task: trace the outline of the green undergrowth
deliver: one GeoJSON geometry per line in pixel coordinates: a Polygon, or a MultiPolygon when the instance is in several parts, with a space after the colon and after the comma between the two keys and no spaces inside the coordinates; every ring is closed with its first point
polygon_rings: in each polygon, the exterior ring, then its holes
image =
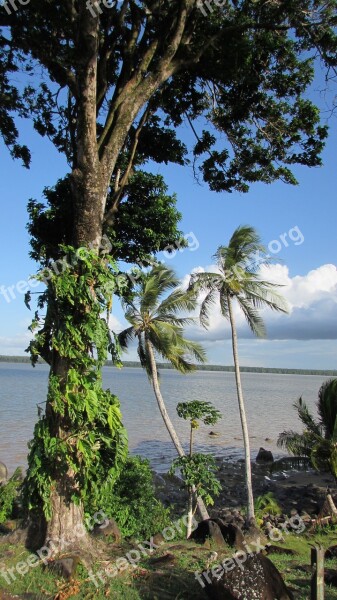
{"type": "MultiPolygon", "coordinates": [[[[233,550],[229,548],[220,550],[210,543],[206,548],[193,543],[178,539],[163,545],[150,555],[141,559],[134,568],[130,567],[116,577],[110,578],[104,574],[105,583],[100,582],[96,572],[105,569],[108,563],[97,563],[92,569],[98,583],[98,589],[89,578],[86,569],[80,564],[74,579],[70,583],[42,566],[31,568],[26,575],[20,576],[16,573],[16,579],[11,585],[7,584],[1,574],[1,569],[8,569],[29,558],[30,553],[21,546],[0,545],[0,593],[6,591],[12,594],[31,594],[30,600],[65,600],[69,598],[87,600],[102,600],[106,598],[122,598],[128,600],[206,600],[207,596],[195,578],[195,572],[200,573],[216,564],[226,556],[232,556],[233,550]],[[212,554],[215,550],[219,553],[212,564],[212,554]]],[[[293,592],[296,600],[308,600],[310,596],[310,553],[313,545],[321,544],[326,548],[337,543],[337,527],[331,527],[311,534],[287,535],[283,546],[297,552],[293,556],[271,553],[270,558],[283,575],[287,584],[293,592]]],[[[108,544],[107,550],[112,565],[118,558],[125,557],[130,550],[137,547],[136,540],[133,545],[129,542],[124,542],[118,547],[108,544]]],[[[337,589],[326,586],[325,600],[337,600],[337,589]]],[[[326,561],[326,568],[336,568],[336,561],[326,561]]]]}

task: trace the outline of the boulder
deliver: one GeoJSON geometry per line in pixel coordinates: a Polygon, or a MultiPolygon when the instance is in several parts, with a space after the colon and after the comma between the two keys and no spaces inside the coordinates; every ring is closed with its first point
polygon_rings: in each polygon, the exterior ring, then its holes
{"type": "Polygon", "coordinates": [[[5,464],[1,462],[0,463],[0,484],[4,483],[7,481],[8,477],[8,470],[5,464]]]}
{"type": "Polygon", "coordinates": [[[335,545],[328,548],[325,553],[325,559],[330,559],[337,558],[337,545],[335,545]]]}
{"type": "Polygon", "coordinates": [[[198,543],[205,544],[211,539],[218,546],[223,546],[228,545],[238,550],[244,549],[244,543],[245,539],[241,530],[238,526],[232,523],[227,523],[219,518],[211,518],[203,521],[199,523],[197,528],[193,531],[190,537],[198,543]]]}
{"type": "Polygon", "coordinates": [[[260,448],[256,458],[256,462],[259,463],[272,463],[274,462],[274,458],[272,452],[261,447],[260,448]]]}
{"type": "Polygon", "coordinates": [[[333,569],[325,569],[325,583],[330,586],[337,587],[337,571],[333,569]]]}
{"type": "Polygon", "coordinates": [[[223,519],[217,518],[212,519],[219,527],[222,535],[227,545],[238,550],[244,550],[245,546],[244,545],[245,538],[241,530],[238,526],[233,523],[227,523],[222,520],[223,519]]]}
{"type": "Polygon", "coordinates": [[[280,573],[270,560],[265,556],[261,554],[250,556],[243,562],[242,558],[239,562],[232,561],[234,567],[227,561],[225,570],[213,569],[212,577],[208,577],[212,582],[206,584],[206,590],[208,595],[211,600],[293,600],[293,595],[287,588],[280,573]],[[213,571],[217,571],[216,576],[213,571]]]}
{"type": "Polygon", "coordinates": [[[217,546],[226,546],[225,541],[220,528],[218,524],[212,519],[207,519],[200,522],[197,527],[192,533],[189,539],[192,539],[198,543],[203,544],[208,544],[211,539],[217,546]]]}

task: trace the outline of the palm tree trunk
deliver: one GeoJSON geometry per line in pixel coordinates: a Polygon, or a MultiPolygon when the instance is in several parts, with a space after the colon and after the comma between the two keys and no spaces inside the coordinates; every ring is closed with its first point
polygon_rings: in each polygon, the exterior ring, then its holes
{"type": "Polygon", "coordinates": [[[188,512],[187,527],[186,538],[189,539],[191,535],[192,531],[193,513],[193,498],[194,494],[193,493],[193,489],[189,486],[188,492],[189,496],[188,503],[188,512]]]}
{"type": "MultiPolygon", "coordinates": [[[[146,338],[146,345],[150,361],[153,389],[155,394],[159,409],[166,427],[177,451],[180,457],[185,456],[185,453],[176,432],[169,416],[160,390],[157,367],[154,353],[152,345],[150,341],[146,338]]],[[[199,513],[202,520],[209,519],[209,515],[205,505],[201,498],[197,498],[198,508],[199,513]]]]}
{"type": "Polygon", "coordinates": [[[228,293],[227,297],[232,336],[232,344],[237,392],[242,430],[243,434],[245,457],[245,478],[247,493],[247,522],[255,522],[255,517],[251,469],[250,446],[248,427],[242,389],[239,363],[237,339],[235,320],[233,310],[232,301],[230,296],[228,293]]]}
{"type": "Polygon", "coordinates": [[[326,497],[331,513],[331,516],[335,519],[337,519],[337,509],[331,494],[329,491],[326,497]]]}

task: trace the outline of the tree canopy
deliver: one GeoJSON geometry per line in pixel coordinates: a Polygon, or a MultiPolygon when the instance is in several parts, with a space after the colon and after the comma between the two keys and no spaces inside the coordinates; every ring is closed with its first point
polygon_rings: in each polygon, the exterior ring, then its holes
{"type": "MultiPolygon", "coordinates": [[[[248,190],[251,182],[281,180],[296,183],[290,167],[295,163],[317,166],[328,130],[320,124],[319,112],[305,94],[313,79],[315,60],[319,57],[330,70],[336,67],[336,3],[307,0],[280,2],[237,0],[215,6],[206,18],[195,0],[164,2],[157,0],[124,0],[109,8],[76,0],[58,1],[32,0],[30,4],[9,14],[2,10],[0,25],[7,25],[2,34],[2,49],[11,59],[9,70],[24,69],[33,75],[42,65],[44,77],[32,77],[20,99],[29,109],[36,129],[41,135],[47,135],[61,152],[65,153],[72,169],[84,167],[78,145],[91,143],[93,152],[98,154],[99,164],[110,184],[112,164],[115,182],[121,170],[125,176],[136,142],[142,160],[185,163],[187,150],[179,137],[179,124],[189,123],[195,135],[195,145],[191,148],[195,168],[214,190],[248,190]],[[95,103],[96,113],[84,138],[83,125],[88,118],[91,102],[95,103]]],[[[18,107],[17,89],[7,112],[18,107]]],[[[121,177],[119,185],[127,184],[121,177]]]]}

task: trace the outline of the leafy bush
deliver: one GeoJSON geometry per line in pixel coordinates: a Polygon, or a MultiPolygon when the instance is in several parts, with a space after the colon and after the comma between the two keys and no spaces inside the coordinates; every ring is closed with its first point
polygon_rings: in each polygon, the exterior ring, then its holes
{"type": "Polygon", "coordinates": [[[0,524],[11,518],[15,501],[18,495],[20,485],[22,484],[22,473],[20,468],[17,468],[12,476],[4,486],[0,486],[0,524]]]}
{"type": "Polygon", "coordinates": [[[119,526],[124,537],[138,537],[145,539],[159,532],[170,524],[169,511],[155,497],[155,492],[152,473],[148,461],[139,457],[133,457],[129,456],[116,483],[104,486],[99,498],[88,498],[85,508],[87,513],[93,514],[97,508],[105,513],[107,517],[115,519],[119,526]]]}
{"type": "Polygon", "coordinates": [[[257,522],[260,526],[263,522],[263,517],[268,514],[273,515],[280,515],[282,512],[282,510],[274,496],[272,492],[269,492],[264,495],[257,497],[254,504],[255,508],[255,513],[257,522]]]}

